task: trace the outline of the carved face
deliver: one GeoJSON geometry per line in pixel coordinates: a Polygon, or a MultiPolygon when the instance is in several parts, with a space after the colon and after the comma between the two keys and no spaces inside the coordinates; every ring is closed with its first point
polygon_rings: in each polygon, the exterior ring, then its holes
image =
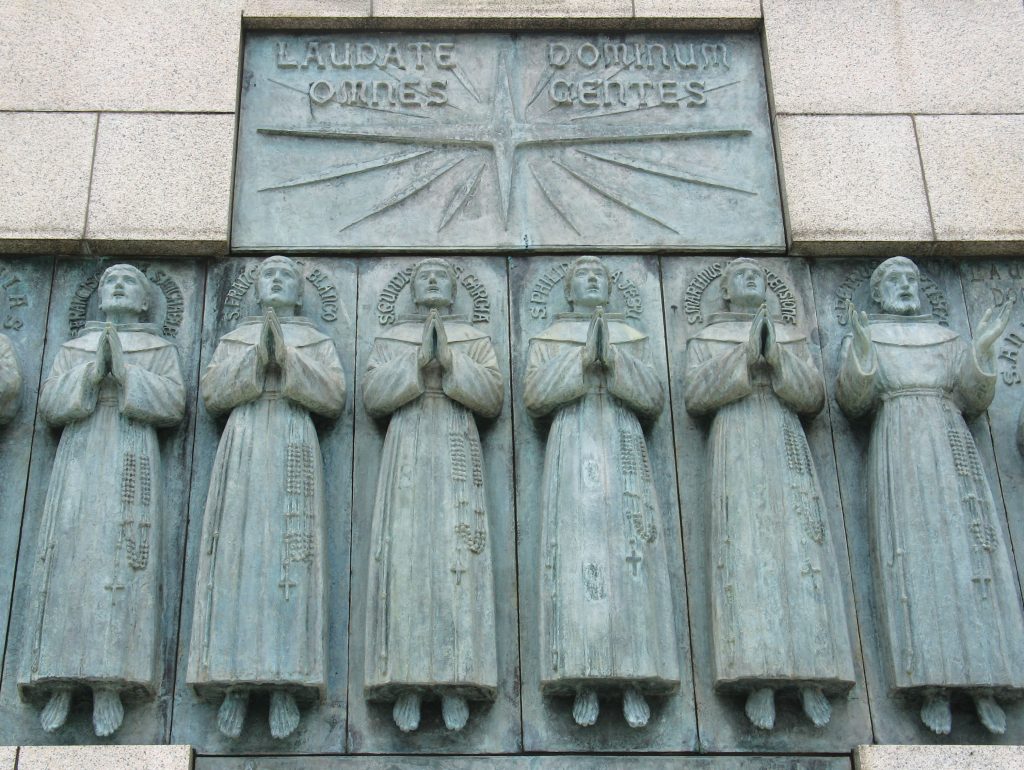
{"type": "Polygon", "coordinates": [[[258,296],[261,304],[264,308],[273,308],[277,310],[283,308],[293,309],[301,303],[301,278],[289,263],[282,261],[267,261],[260,266],[257,285],[258,296]]]}
{"type": "Polygon", "coordinates": [[[147,311],[149,306],[148,288],[140,278],[138,272],[128,267],[114,266],[106,270],[102,275],[98,289],[100,309],[106,314],[117,313],[126,313],[141,315],[147,311]]]}
{"type": "Polygon", "coordinates": [[[608,304],[610,288],[606,271],[603,265],[595,260],[587,260],[576,263],[570,281],[570,294],[574,307],[594,307],[608,304]]]}
{"type": "Polygon", "coordinates": [[[451,306],[454,300],[454,286],[448,269],[443,263],[428,263],[420,265],[414,274],[412,288],[415,303],[430,308],[445,308],[451,306]]]}
{"type": "Polygon", "coordinates": [[[723,288],[723,295],[726,300],[735,305],[747,306],[760,305],[766,300],[766,283],[764,273],[754,265],[741,264],[726,272],[726,282],[723,288]]]}
{"type": "Polygon", "coordinates": [[[888,266],[872,292],[872,297],[881,307],[884,313],[904,315],[914,315],[920,313],[919,282],[919,274],[917,268],[912,264],[902,264],[898,263],[888,266]]]}

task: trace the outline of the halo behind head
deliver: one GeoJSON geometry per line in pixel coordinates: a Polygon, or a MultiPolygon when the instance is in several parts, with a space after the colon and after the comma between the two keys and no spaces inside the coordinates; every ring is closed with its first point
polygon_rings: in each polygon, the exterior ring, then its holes
{"type": "Polygon", "coordinates": [[[564,294],[567,302],[571,305],[573,304],[572,289],[572,278],[578,266],[585,263],[591,263],[599,265],[605,273],[610,295],[611,287],[611,275],[610,271],[603,261],[599,257],[592,255],[583,255],[576,258],[568,267],[563,283],[564,294]]]}

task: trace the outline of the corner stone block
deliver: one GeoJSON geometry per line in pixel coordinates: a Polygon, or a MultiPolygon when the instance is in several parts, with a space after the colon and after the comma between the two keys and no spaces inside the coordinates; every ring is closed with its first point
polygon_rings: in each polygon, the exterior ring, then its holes
{"type": "Polygon", "coordinates": [[[858,747],[854,753],[854,770],[973,770],[980,767],[989,770],[1017,770],[1024,765],[1024,746],[1007,746],[1003,747],[968,745],[941,746],[878,745],[858,747]]]}
{"type": "Polygon", "coordinates": [[[240,37],[240,0],[219,0],[213,4],[188,0],[139,0],[128,4],[115,0],[92,0],[86,3],[4,3],[0,43],[0,110],[233,111],[235,105],[240,37]]]}
{"type": "MultiPolygon", "coordinates": [[[[52,747],[32,746],[20,747],[17,770],[65,770],[70,767],[79,770],[191,770],[193,763],[192,747],[185,745],[151,746],[138,745],[134,746],[74,746],[52,747]]],[[[4,767],[0,759],[0,767],[4,767]]]]}
{"type": "Polygon", "coordinates": [[[18,750],[15,746],[0,746],[0,770],[16,770],[16,766],[18,750]]]}
{"type": "Polygon", "coordinates": [[[964,241],[1000,242],[985,250],[989,253],[1019,251],[1024,241],[1024,219],[1021,215],[1024,198],[1024,115],[959,115],[955,116],[920,116],[915,118],[929,200],[938,241],[964,241]]]}
{"type": "Polygon", "coordinates": [[[763,0],[763,5],[768,59],[778,113],[1011,113],[1019,110],[1024,74],[1018,65],[1024,55],[1024,6],[1017,0],[978,0],[942,3],[937,0],[763,0]]]}
{"type": "Polygon", "coordinates": [[[0,198],[0,252],[29,251],[68,251],[77,246],[84,232],[90,173],[97,118],[96,114],[52,113],[0,113],[0,133],[5,139],[0,145],[0,186],[5,192],[0,198]]]}
{"type": "Polygon", "coordinates": [[[247,27],[256,28],[264,27],[276,29],[307,25],[313,22],[322,27],[347,26],[348,21],[356,23],[361,19],[371,16],[371,0],[243,0],[242,15],[247,27]]]}
{"type": "Polygon", "coordinates": [[[128,249],[137,254],[222,254],[227,248],[234,127],[234,115],[126,114],[105,114],[100,117],[86,237],[96,249],[112,253],[115,248],[128,249]]]}
{"type": "Polygon", "coordinates": [[[717,28],[754,28],[762,17],[760,0],[634,0],[634,17],[652,21],[659,19],[671,20],[674,26],[680,24],[684,20],[687,27],[713,26],[717,28]]]}
{"type": "Polygon", "coordinates": [[[912,120],[909,116],[779,116],[778,134],[785,206],[788,214],[792,254],[874,253],[878,248],[920,251],[933,237],[912,120]]]}

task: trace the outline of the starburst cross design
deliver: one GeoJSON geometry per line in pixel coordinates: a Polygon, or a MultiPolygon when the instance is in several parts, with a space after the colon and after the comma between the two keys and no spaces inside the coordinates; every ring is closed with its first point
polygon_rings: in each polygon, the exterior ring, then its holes
{"type": "MultiPolygon", "coordinates": [[[[380,168],[392,167],[437,152],[430,147],[456,147],[488,150],[499,193],[499,212],[503,226],[507,225],[521,149],[543,146],[575,147],[587,144],[624,144],[656,141],[750,135],[747,128],[677,129],[530,121],[513,99],[506,53],[499,54],[489,116],[484,121],[404,126],[400,128],[367,129],[288,127],[261,127],[257,130],[261,135],[409,145],[421,148],[327,168],[317,173],[272,184],[260,191],[276,190],[327,181],[380,168]]],[[[580,155],[643,173],[755,195],[751,190],[667,165],[606,152],[576,150],[580,155]]],[[[464,161],[465,156],[447,161],[414,179],[399,191],[373,205],[371,210],[340,229],[344,230],[407,199],[464,161]]],[[[599,178],[554,159],[553,163],[596,193],[677,233],[675,228],[630,201],[599,178]]],[[[486,164],[482,163],[454,190],[445,207],[438,229],[445,227],[475,190],[486,164]]],[[[557,201],[532,163],[530,168],[548,202],[574,231],[580,230],[557,201]]],[[[573,120],[644,110],[646,106],[578,116],[573,120]]],[[[477,98],[464,73],[457,73],[468,93],[477,98]]],[[[277,83],[293,90],[303,90],[277,83]]]]}

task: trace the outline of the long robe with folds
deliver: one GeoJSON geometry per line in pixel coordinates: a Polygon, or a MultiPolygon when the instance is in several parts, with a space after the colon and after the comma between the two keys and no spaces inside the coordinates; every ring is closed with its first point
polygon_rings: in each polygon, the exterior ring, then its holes
{"type": "Polygon", "coordinates": [[[663,408],[663,389],[649,357],[647,336],[620,320],[607,316],[613,368],[610,373],[583,370],[582,357],[591,318],[567,313],[530,342],[525,388],[525,407],[536,418],[554,414],[547,441],[541,499],[542,584],[540,623],[542,690],[552,694],[572,694],[578,686],[618,689],[631,684],[653,694],[669,693],[680,685],[679,647],[676,635],[664,530],[645,439],[638,417],[654,418],[663,408]]]}
{"type": "Polygon", "coordinates": [[[466,322],[444,319],[444,327],[452,357],[451,369],[444,373],[436,362],[421,372],[417,362],[424,322],[417,320],[397,324],[376,339],[364,379],[364,404],[373,417],[391,416],[383,448],[372,522],[366,626],[365,691],[369,699],[390,700],[402,689],[440,687],[471,699],[490,700],[496,696],[497,676],[493,570],[481,446],[473,413],[489,419],[501,413],[504,384],[490,338],[466,322]]]}
{"type": "Polygon", "coordinates": [[[979,414],[992,402],[997,375],[982,368],[971,347],[956,334],[925,317],[886,317],[875,319],[869,326],[874,349],[873,367],[865,372],[851,353],[851,337],[844,341],[837,391],[838,403],[853,418],[874,414],[866,471],[869,515],[882,635],[888,648],[892,687],[898,692],[939,686],[979,691],[1024,689],[1024,616],[1001,522],[978,451],[962,413],[979,414]]]}
{"type": "Polygon", "coordinates": [[[201,382],[201,394],[211,414],[230,414],[218,447],[207,498],[196,587],[187,681],[199,695],[216,700],[229,686],[285,686],[302,699],[318,699],[326,686],[325,531],[324,471],[320,445],[310,414],[338,417],[345,404],[345,378],[334,342],[302,317],[280,318],[287,357],[283,370],[261,366],[256,355],[264,319],[251,317],[222,337],[201,382]]]}
{"type": "Polygon", "coordinates": [[[818,686],[837,694],[854,685],[853,655],[839,567],[826,509],[800,416],[815,416],[824,406],[823,377],[812,362],[804,335],[779,323],[775,325],[780,363],[770,370],[766,364],[748,365],[746,348],[753,316],[725,312],[689,340],[684,403],[693,416],[712,415],[708,443],[708,500],[710,509],[708,550],[715,687],[749,689],[761,686],[818,686]]]}
{"type": "Polygon", "coordinates": [[[10,421],[16,412],[20,403],[22,388],[22,376],[18,360],[10,340],[0,333],[0,426],[10,421]]]}
{"type": "Polygon", "coordinates": [[[118,686],[128,698],[154,695],[162,669],[158,659],[162,590],[160,561],[165,512],[162,497],[164,473],[155,429],[180,423],[185,411],[185,391],[176,348],[147,324],[124,324],[116,327],[124,355],[125,379],[120,385],[109,374],[96,386],[90,382],[103,323],[89,322],[80,336],[63,345],[39,394],[39,412],[49,424],[63,427],[40,520],[39,536],[30,590],[32,597],[19,685],[26,696],[54,685],[110,684],[118,686]]]}

